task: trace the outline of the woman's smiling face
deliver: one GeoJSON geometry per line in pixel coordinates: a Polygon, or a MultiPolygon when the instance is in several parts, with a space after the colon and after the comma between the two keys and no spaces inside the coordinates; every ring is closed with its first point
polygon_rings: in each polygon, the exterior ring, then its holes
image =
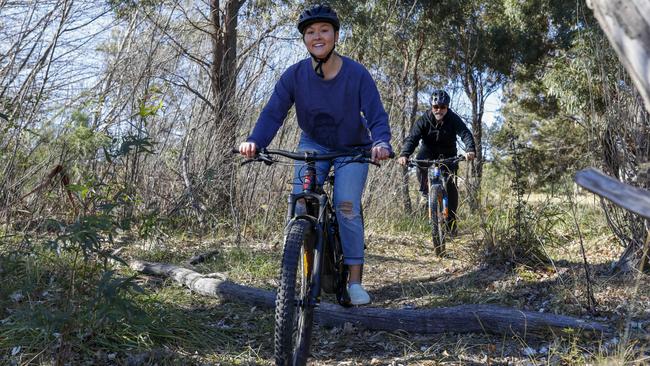
{"type": "Polygon", "coordinates": [[[303,40],[309,52],[317,58],[325,58],[327,55],[333,48],[338,39],[338,32],[334,32],[334,28],[329,22],[317,22],[308,26],[305,30],[303,40]]]}

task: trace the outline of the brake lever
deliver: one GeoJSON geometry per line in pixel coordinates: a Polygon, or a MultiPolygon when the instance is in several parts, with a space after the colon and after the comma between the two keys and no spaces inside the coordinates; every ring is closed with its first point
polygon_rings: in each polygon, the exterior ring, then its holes
{"type": "Polygon", "coordinates": [[[255,158],[253,159],[248,159],[240,163],[240,166],[244,166],[245,165],[259,160],[255,158]]]}
{"type": "Polygon", "coordinates": [[[258,157],[258,161],[262,161],[265,165],[269,166],[277,162],[277,161],[272,158],[272,157],[268,155],[261,151],[258,157]]]}

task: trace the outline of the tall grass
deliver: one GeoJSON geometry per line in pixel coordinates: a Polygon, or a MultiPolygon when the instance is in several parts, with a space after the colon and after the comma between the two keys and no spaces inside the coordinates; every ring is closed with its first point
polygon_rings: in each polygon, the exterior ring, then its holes
{"type": "Polygon", "coordinates": [[[108,361],[96,359],[98,354],[112,354],[119,358],[128,353],[148,351],[164,346],[170,349],[204,350],[222,347],[230,341],[229,333],[210,326],[209,312],[194,312],[180,305],[178,299],[166,297],[159,293],[145,292],[136,282],[133,276],[126,276],[93,261],[80,261],[77,254],[66,252],[58,253],[47,248],[35,246],[28,251],[3,251],[0,257],[0,267],[3,273],[3,284],[0,288],[0,360],[7,363],[53,362],[57,364],[108,361]]]}

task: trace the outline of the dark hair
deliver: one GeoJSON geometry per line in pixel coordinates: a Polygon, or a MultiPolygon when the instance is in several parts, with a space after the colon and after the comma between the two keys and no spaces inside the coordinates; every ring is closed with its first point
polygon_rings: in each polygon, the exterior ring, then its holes
{"type": "Polygon", "coordinates": [[[450,96],[443,90],[434,90],[431,96],[432,104],[433,105],[442,105],[449,106],[450,100],[450,96]]]}
{"type": "Polygon", "coordinates": [[[333,27],[336,32],[340,29],[340,23],[336,12],[328,5],[315,5],[310,8],[303,11],[300,16],[298,20],[297,27],[300,33],[304,34],[305,29],[311,24],[318,22],[325,22],[330,23],[333,27]]]}

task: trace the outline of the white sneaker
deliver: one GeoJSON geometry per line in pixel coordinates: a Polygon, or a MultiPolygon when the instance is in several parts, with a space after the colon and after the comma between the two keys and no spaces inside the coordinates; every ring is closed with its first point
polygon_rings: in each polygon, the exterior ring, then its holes
{"type": "Polygon", "coordinates": [[[370,296],[363,287],[359,284],[354,284],[348,285],[348,292],[350,296],[352,306],[353,305],[364,305],[370,303],[370,296]]]}

